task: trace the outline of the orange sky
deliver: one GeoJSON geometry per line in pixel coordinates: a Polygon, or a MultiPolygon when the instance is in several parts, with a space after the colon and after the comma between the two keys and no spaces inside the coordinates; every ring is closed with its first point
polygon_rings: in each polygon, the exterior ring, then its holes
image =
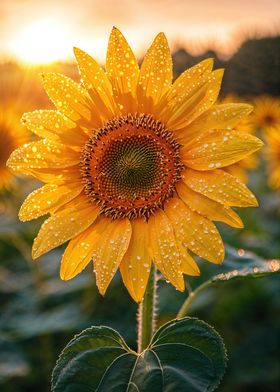
{"type": "Polygon", "coordinates": [[[116,26],[122,30],[138,56],[142,54],[158,31],[165,32],[172,47],[178,45],[187,47],[196,52],[208,46],[217,47],[222,54],[229,54],[234,50],[242,37],[254,34],[272,34],[280,31],[280,0],[274,0],[191,0],[141,0],[59,0],[0,0],[0,57],[6,59],[12,57],[28,62],[48,62],[54,60],[73,59],[72,47],[77,46],[88,51],[99,60],[104,61],[107,41],[112,25],[116,26]]]}

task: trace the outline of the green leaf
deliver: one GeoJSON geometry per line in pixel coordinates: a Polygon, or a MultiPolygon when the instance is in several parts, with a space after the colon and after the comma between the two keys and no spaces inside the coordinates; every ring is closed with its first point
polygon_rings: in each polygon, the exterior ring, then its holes
{"type": "Polygon", "coordinates": [[[117,332],[110,328],[106,327],[92,327],[84,331],[72,339],[62,352],[53,373],[52,384],[53,391],[63,391],[68,392],[81,391],[94,391],[97,387],[107,367],[117,358],[127,353],[129,350],[122,338],[117,332]]]}
{"type": "Polygon", "coordinates": [[[218,386],[224,374],[226,363],[226,351],[221,338],[215,330],[206,323],[194,318],[185,318],[178,320],[173,320],[163,326],[155,333],[149,346],[140,354],[130,350],[120,335],[112,329],[107,327],[92,327],[77,335],[66,347],[61,354],[53,373],[52,391],[57,392],[138,392],[165,392],[169,391],[204,392],[211,392],[218,386]]]}
{"type": "Polygon", "coordinates": [[[178,318],[184,317],[188,314],[188,310],[190,306],[198,297],[206,289],[217,283],[222,283],[230,280],[239,279],[259,278],[271,275],[280,272],[280,260],[269,260],[267,261],[250,252],[242,250],[237,250],[228,246],[227,245],[225,259],[222,265],[216,266],[220,273],[217,274],[217,268],[216,270],[216,274],[211,276],[201,284],[196,287],[186,299],[180,309],[177,315],[178,318]]]}
{"type": "Polygon", "coordinates": [[[227,271],[216,275],[211,278],[212,282],[217,283],[234,279],[258,278],[268,276],[280,272],[280,260],[275,260],[277,259],[267,261],[263,259],[251,252],[242,250],[237,250],[228,246],[227,245],[225,259],[222,268],[227,271]]]}

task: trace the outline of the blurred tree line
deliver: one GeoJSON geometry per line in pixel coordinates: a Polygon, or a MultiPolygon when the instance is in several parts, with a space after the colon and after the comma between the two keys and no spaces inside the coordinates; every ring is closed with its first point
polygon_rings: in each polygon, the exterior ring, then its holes
{"type": "MultiPolygon", "coordinates": [[[[186,69],[196,64],[206,58],[213,57],[215,62],[215,68],[225,68],[226,71],[224,76],[221,93],[225,96],[229,93],[233,93],[242,96],[253,96],[263,94],[268,94],[274,96],[280,96],[280,36],[256,39],[250,39],[244,42],[238,50],[231,58],[226,61],[221,59],[215,51],[209,50],[197,56],[193,56],[184,49],[178,49],[173,54],[174,80],[186,69]]],[[[19,97],[24,96],[30,104],[24,111],[36,109],[37,107],[46,108],[52,106],[46,94],[44,93],[39,72],[59,72],[65,74],[77,81],[79,80],[77,68],[75,63],[58,63],[36,66],[23,69],[19,64],[13,63],[0,63],[0,99],[2,103],[9,99],[15,99],[15,96],[19,97]]]]}
{"type": "Polygon", "coordinates": [[[184,49],[178,49],[173,55],[175,78],[187,68],[206,58],[212,57],[215,61],[215,68],[226,68],[222,89],[222,94],[235,93],[240,96],[251,95],[268,94],[274,96],[280,95],[280,36],[275,37],[256,39],[251,39],[244,42],[239,49],[229,60],[225,61],[221,60],[215,51],[209,50],[198,56],[193,56],[184,49]]]}

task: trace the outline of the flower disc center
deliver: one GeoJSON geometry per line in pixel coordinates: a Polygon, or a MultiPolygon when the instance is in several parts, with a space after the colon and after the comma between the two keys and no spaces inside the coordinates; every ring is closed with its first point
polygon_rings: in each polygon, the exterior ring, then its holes
{"type": "Polygon", "coordinates": [[[101,172],[104,173],[104,181],[107,185],[108,191],[111,190],[112,196],[133,199],[137,196],[148,196],[150,191],[159,185],[157,183],[161,176],[156,174],[157,167],[160,163],[160,158],[157,152],[157,148],[156,144],[146,136],[136,137],[138,136],[127,136],[126,139],[113,141],[107,154],[104,154],[104,158],[100,165],[101,172]]]}
{"type": "Polygon", "coordinates": [[[124,116],[108,121],[103,128],[94,131],[93,135],[85,146],[82,153],[82,174],[85,181],[85,191],[92,201],[101,206],[101,213],[114,219],[127,217],[131,219],[143,216],[147,219],[157,208],[163,208],[164,202],[173,195],[176,183],[179,179],[183,168],[179,154],[179,145],[161,122],[154,120],[150,115],[134,115],[124,116]]]}

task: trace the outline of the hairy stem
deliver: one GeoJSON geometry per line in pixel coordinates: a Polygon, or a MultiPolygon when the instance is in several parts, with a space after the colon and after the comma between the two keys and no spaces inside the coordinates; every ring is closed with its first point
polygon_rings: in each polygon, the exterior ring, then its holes
{"type": "Polygon", "coordinates": [[[181,318],[187,315],[187,312],[192,302],[196,299],[200,292],[207,288],[208,287],[212,284],[212,280],[208,280],[199,286],[194,290],[189,292],[189,294],[187,298],[184,302],[179,311],[177,315],[177,318],[181,318]]]}
{"type": "Polygon", "coordinates": [[[157,286],[157,274],[156,269],[152,263],[150,275],[146,290],[143,301],[139,304],[138,313],[138,353],[140,353],[146,349],[149,344],[156,327],[156,304],[157,296],[156,292],[157,286]]]}

